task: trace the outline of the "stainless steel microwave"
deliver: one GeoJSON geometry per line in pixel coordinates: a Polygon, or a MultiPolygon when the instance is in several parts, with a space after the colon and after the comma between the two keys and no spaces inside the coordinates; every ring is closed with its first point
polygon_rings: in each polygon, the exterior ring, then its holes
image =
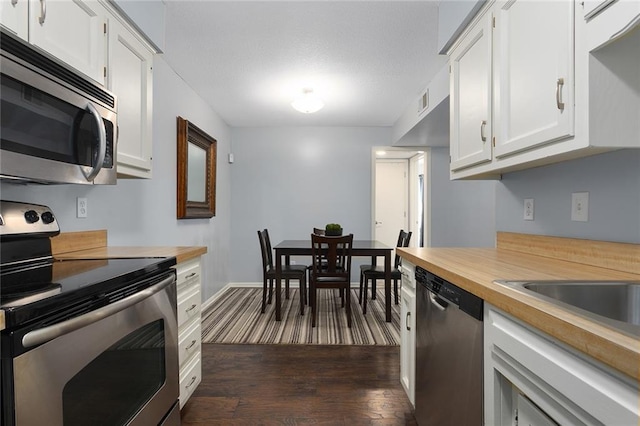
{"type": "Polygon", "coordinates": [[[117,116],[116,97],[104,88],[33,48],[26,43],[0,30],[0,69],[1,75],[0,104],[0,177],[4,180],[16,180],[46,183],[101,184],[116,184],[117,116]]]}

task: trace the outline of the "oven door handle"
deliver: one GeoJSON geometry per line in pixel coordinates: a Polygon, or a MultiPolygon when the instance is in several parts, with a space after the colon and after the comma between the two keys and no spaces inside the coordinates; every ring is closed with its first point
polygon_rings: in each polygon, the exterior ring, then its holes
{"type": "Polygon", "coordinates": [[[163,290],[175,281],[175,277],[171,276],[164,279],[160,282],[123,299],[75,318],[53,325],[44,328],[31,331],[24,335],[21,342],[26,349],[49,341],[99,321],[104,318],[111,316],[130,307],[155,294],[163,290]]]}

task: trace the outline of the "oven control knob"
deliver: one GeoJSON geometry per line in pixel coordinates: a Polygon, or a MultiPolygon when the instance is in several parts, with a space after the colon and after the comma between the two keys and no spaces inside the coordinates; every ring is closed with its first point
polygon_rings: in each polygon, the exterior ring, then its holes
{"type": "Polygon", "coordinates": [[[39,220],[39,216],[37,212],[34,210],[29,210],[25,212],[24,216],[28,224],[29,223],[34,223],[38,221],[39,220]]]}
{"type": "Polygon", "coordinates": [[[43,223],[48,224],[53,223],[55,219],[53,215],[50,211],[45,211],[47,212],[42,213],[41,218],[43,222],[43,223]]]}

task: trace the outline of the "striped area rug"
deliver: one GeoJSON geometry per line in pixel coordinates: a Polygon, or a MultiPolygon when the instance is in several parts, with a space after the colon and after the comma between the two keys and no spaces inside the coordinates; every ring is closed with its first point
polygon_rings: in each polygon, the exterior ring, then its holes
{"type": "Polygon", "coordinates": [[[332,345],[399,345],[400,341],[399,325],[400,305],[395,305],[392,299],[392,323],[385,322],[384,307],[384,290],[378,291],[376,300],[367,300],[367,314],[363,315],[362,310],[358,302],[358,290],[351,289],[352,327],[348,328],[346,322],[346,315],[337,290],[321,288],[318,292],[318,314],[316,328],[311,327],[311,308],[306,306],[304,316],[299,315],[299,300],[298,289],[290,289],[290,299],[282,298],[282,321],[275,321],[275,304],[268,305],[264,314],[260,313],[262,288],[230,288],[202,313],[202,343],[254,344],[309,344],[332,345]]]}

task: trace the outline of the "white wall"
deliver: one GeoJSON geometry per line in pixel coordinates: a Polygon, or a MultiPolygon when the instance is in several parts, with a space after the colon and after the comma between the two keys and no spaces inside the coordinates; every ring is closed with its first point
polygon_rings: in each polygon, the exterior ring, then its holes
{"type": "Polygon", "coordinates": [[[229,282],[229,250],[231,221],[230,208],[230,168],[225,159],[229,151],[230,129],[206,103],[177,76],[161,57],[157,55],[154,65],[153,175],[151,180],[129,179],[120,179],[115,186],[53,185],[15,185],[3,183],[0,187],[2,199],[47,204],[57,217],[62,232],[101,229],[108,229],[108,241],[110,245],[134,245],[207,246],[208,252],[203,258],[203,300],[207,299],[229,282]],[[217,175],[217,206],[216,217],[209,219],[176,220],[176,117],[179,115],[191,121],[216,139],[218,152],[217,175]],[[88,197],[88,218],[78,220],[75,216],[76,197],[88,197]]]}
{"type": "Polygon", "coordinates": [[[495,247],[495,195],[496,181],[451,181],[449,177],[449,147],[445,148],[432,148],[431,153],[431,171],[428,175],[431,180],[431,247],[495,247]]]}
{"type": "MultiPolygon", "coordinates": [[[[261,261],[257,230],[268,228],[273,245],[284,239],[308,239],[313,227],[321,227],[330,222],[340,223],[346,232],[353,233],[356,239],[369,239],[371,235],[371,211],[372,147],[389,145],[391,138],[391,128],[329,128],[301,127],[297,128],[232,128],[234,161],[231,174],[232,190],[232,221],[231,282],[262,282],[261,261]]],[[[354,258],[354,271],[358,264],[354,258]]]]}
{"type": "Polygon", "coordinates": [[[499,231],[503,231],[632,243],[640,244],[640,150],[628,149],[504,175],[497,189],[496,227],[499,231]],[[579,222],[571,221],[571,192],[589,192],[589,222],[579,222]],[[534,198],[534,221],[523,221],[523,203],[525,198],[534,198]]]}

